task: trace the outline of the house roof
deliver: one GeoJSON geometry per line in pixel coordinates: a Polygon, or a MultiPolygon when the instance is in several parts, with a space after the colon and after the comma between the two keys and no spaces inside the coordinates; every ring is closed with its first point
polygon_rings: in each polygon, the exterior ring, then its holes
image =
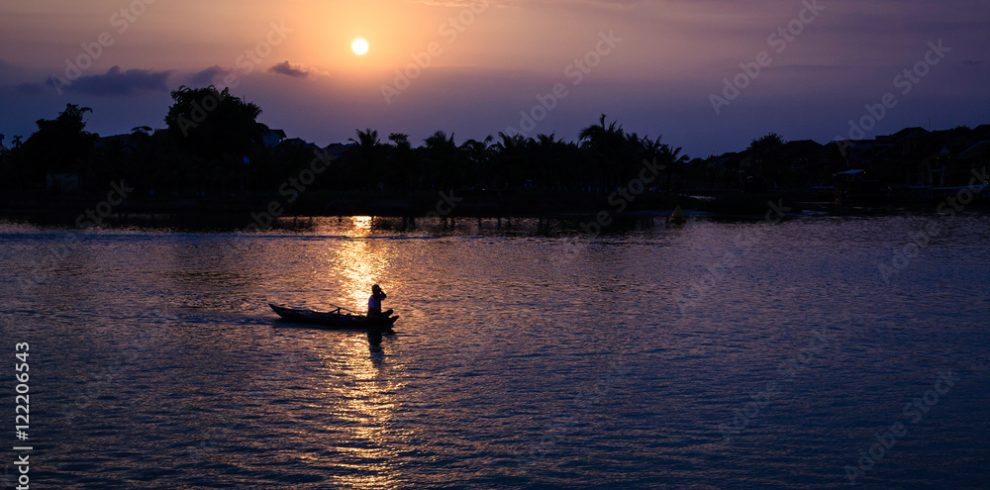
{"type": "Polygon", "coordinates": [[[928,134],[928,131],[922,128],[918,127],[912,127],[910,128],[906,128],[896,133],[892,136],[896,138],[915,138],[923,136],[928,134]]]}
{"type": "Polygon", "coordinates": [[[990,157],[990,139],[986,140],[983,140],[976,143],[969,147],[960,154],[960,158],[964,160],[973,160],[990,157]]]}

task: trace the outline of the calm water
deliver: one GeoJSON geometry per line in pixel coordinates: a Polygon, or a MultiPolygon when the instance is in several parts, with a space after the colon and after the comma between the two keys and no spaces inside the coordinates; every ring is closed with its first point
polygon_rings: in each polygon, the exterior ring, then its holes
{"type": "MultiPolygon", "coordinates": [[[[366,219],[320,221],[312,231],[260,234],[159,232],[135,230],[73,231],[17,225],[0,226],[1,339],[12,358],[14,342],[30,341],[32,477],[38,488],[115,487],[146,488],[231,487],[355,488],[505,486],[791,487],[842,487],[851,482],[883,487],[990,486],[990,217],[941,218],[942,231],[884,281],[879,272],[927,221],[925,217],[791,220],[780,224],[692,222],[682,229],[655,228],[584,239],[471,229],[431,237],[429,233],[372,230],[366,219]],[[363,334],[276,327],[266,303],[362,305],[372,282],[381,282],[401,319],[379,353],[363,334]]],[[[5,405],[10,415],[14,383],[6,381],[5,405]]],[[[12,429],[3,428],[3,445],[13,445],[12,429]]]]}

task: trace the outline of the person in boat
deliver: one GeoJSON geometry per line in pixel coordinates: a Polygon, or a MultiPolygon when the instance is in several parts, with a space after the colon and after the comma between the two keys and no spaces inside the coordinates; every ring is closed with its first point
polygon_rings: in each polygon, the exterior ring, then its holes
{"type": "Polygon", "coordinates": [[[367,314],[368,318],[381,318],[390,316],[393,312],[392,308],[382,313],[382,301],[386,299],[387,295],[378,284],[372,285],[372,294],[369,299],[368,306],[368,312],[367,314]]]}
{"type": "Polygon", "coordinates": [[[670,216],[666,220],[668,224],[678,225],[682,225],[686,223],[684,212],[680,205],[677,205],[670,216]]]}

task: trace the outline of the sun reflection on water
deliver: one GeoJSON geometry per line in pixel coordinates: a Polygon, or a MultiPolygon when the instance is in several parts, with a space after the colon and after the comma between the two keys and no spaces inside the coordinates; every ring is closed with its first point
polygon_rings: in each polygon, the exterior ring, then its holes
{"type": "Polygon", "coordinates": [[[328,384],[322,389],[327,395],[328,408],[333,410],[336,421],[326,429],[343,429],[343,433],[335,442],[333,450],[342,456],[334,464],[351,469],[352,473],[333,476],[335,486],[350,488],[397,488],[399,484],[398,472],[399,449],[409,445],[409,436],[395,429],[395,414],[400,407],[397,394],[403,389],[399,366],[390,365],[384,370],[381,359],[376,360],[363,336],[352,336],[334,346],[333,350],[321,354],[328,384]],[[339,377],[342,370],[347,375],[342,383],[339,377]]]}
{"type": "Polygon", "coordinates": [[[341,244],[337,243],[333,244],[333,251],[337,256],[334,262],[341,264],[346,264],[340,271],[342,286],[341,294],[353,304],[361,306],[365,306],[370,294],[371,286],[380,282],[384,283],[388,268],[388,258],[382,249],[372,242],[361,240],[357,240],[341,244]]]}
{"type": "MultiPolygon", "coordinates": [[[[325,371],[326,384],[319,389],[326,394],[326,406],[336,420],[328,430],[342,430],[332,443],[337,447],[331,449],[341,457],[333,464],[353,470],[333,477],[334,486],[349,488],[395,488],[399,486],[398,470],[399,448],[408,447],[408,435],[395,429],[395,413],[399,408],[396,393],[402,390],[401,367],[388,358],[388,341],[384,346],[385,352],[374,352],[363,334],[346,337],[320,353],[325,371]]],[[[359,238],[371,233],[372,221],[371,217],[353,217],[351,235],[357,239],[328,242],[320,253],[327,275],[337,288],[334,293],[346,307],[363,312],[373,284],[381,283],[386,290],[391,262],[385,246],[379,241],[359,238]]]]}
{"type": "Polygon", "coordinates": [[[372,230],[373,218],[370,216],[355,216],[351,217],[352,225],[352,229],[362,235],[368,235],[372,230]]]}
{"type": "Polygon", "coordinates": [[[389,274],[392,258],[388,254],[388,246],[379,241],[364,239],[371,231],[372,217],[352,217],[351,226],[345,233],[349,238],[345,240],[334,239],[322,242],[315,255],[302,260],[311,262],[311,274],[299,284],[300,292],[306,291],[306,297],[300,299],[299,304],[325,305],[329,302],[343,307],[359,314],[365,314],[373,283],[381,284],[386,291],[390,291],[389,274]]]}

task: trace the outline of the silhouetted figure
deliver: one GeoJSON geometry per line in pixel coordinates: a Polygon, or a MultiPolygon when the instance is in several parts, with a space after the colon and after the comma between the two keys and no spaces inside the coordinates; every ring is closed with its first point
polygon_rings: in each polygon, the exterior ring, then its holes
{"type": "Polygon", "coordinates": [[[368,311],[367,315],[369,319],[376,319],[390,316],[394,311],[390,309],[383,313],[382,310],[382,301],[387,298],[387,295],[377,283],[372,288],[372,294],[369,299],[368,306],[368,311]]]}
{"type": "MultiPolygon", "coordinates": [[[[383,313],[382,310],[382,301],[388,297],[378,284],[372,286],[372,294],[369,298],[367,317],[372,320],[382,319],[391,315],[394,311],[390,309],[383,313]]],[[[373,325],[368,327],[368,336],[369,344],[374,348],[381,344],[383,333],[386,327],[382,325],[373,325]]]]}

